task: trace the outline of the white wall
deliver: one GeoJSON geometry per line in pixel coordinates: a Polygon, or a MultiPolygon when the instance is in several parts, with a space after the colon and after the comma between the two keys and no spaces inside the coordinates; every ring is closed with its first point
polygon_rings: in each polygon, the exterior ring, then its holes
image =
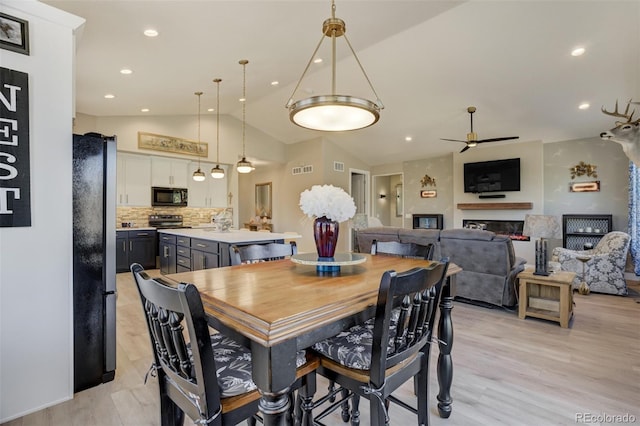
{"type": "Polygon", "coordinates": [[[73,397],[72,271],[72,188],[71,184],[72,156],[73,79],[74,31],[85,21],[33,0],[12,1],[0,0],[0,12],[29,21],[30,55],[24,55],[5,50],[0,51],[1,66],[29,74],[30,155],[32,227],[0,228],[0,422],[4,422],[73,397]]]}
{"type": "MultiPolygon", "coordinates": [[[[462,154],[454,155],[453,163],[454,205],[454,223],[450,227],[461,228],[463,219],[524,220],[525,214],[544,214],[544,189],[543,144],[539,141],[532,142],[521,142],[509,144],[491,144],[471,149],[462,154]],[[507,198],[491,200],[480,200],[477,194],[463,193],[463,163],[468,162],[487,161],[520,157],[521,161],[521,190],[516,192],[505,192],[507,198]],[[534,207],[530,210],[463,210],[457,209],[457,203],[481,203],[484,202],[502,202],[506,203],[521,202],[532,202],[534,207]]],[[[535,256],[535,244],[533,240],[528,242],[514,241],[514,250],[517,256],[525,258],[529,263],[533,263],[535,256]]]]}

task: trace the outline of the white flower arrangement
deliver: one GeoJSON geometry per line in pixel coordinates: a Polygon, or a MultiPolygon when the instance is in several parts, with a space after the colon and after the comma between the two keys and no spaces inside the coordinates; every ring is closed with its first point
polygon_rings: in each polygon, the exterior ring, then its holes
{"type": "Polygon", "coordinates": [[[343,222],[353,217],[356,211],[356,207],[353,198],[341,188],[330,185],[313,185],[311,189],[307,189],[301,193],[299,205],[301,209],[308,217],[313,218],[326,217],[331,220],[338,222],[343,222]]]}

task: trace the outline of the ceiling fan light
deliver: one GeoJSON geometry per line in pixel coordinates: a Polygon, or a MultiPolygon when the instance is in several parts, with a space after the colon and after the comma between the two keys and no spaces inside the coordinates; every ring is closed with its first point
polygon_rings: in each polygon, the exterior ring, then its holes
{"type": "Polygon", "coordinates": [[[475,147],[477,146],[477,142],[475,141],[469,141],[467,144],[468,147],[475,147]]]}
{"type": "Polygon", "coordinates": [[[371,126],[379,120],[380,114],[380,108],[376,103],[360,98],[342,95],[322,95],[303,99],[295,102],[289,107],[291,121],[297,125],[308,129],[334,132],[356,130],[371,126]]]}
{"type": "Polygon", "coordinates": [[[225,174],[224,169],[222,169],[218,164],[213,168],[212,168],[210,173],[213,179],[219,179],[224,178],[225,174]]]}
{"type": "Polygon", "coordinates": [[[248,161],[245,157],[241,157],[243,158],[237,163],[237,169],[238,173],[250,173],[253,169],[252,163],[248,161]]]}
{"type": "Polygon", "coordinates": [[[195,172],[194,172],[192,177],[194,181],[201,182],[199,181],[204,181],[206,177],[205,176],[204,171],[203,173],[199,167],[195,172]]]}

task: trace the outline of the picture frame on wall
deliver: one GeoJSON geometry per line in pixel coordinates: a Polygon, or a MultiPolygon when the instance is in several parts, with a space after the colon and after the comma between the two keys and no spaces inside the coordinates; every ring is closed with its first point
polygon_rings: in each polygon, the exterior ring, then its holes
{"type": "Polygon", "coordinates": [[[0,48],[27,55],[29,55],[29,40],[28,21],[5,14],[0,12],[0,48]]]}

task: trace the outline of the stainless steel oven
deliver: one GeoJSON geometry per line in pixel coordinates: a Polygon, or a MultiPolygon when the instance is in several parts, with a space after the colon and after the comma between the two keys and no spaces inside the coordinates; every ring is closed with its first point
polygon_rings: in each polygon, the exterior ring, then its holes
{"type": "Polygon", "coordinates": [[[152,197],[151,202],[152,206],[163,206],[186,207],[188,203],[188,190],[185,188],[152,187],[152,197]]]}

